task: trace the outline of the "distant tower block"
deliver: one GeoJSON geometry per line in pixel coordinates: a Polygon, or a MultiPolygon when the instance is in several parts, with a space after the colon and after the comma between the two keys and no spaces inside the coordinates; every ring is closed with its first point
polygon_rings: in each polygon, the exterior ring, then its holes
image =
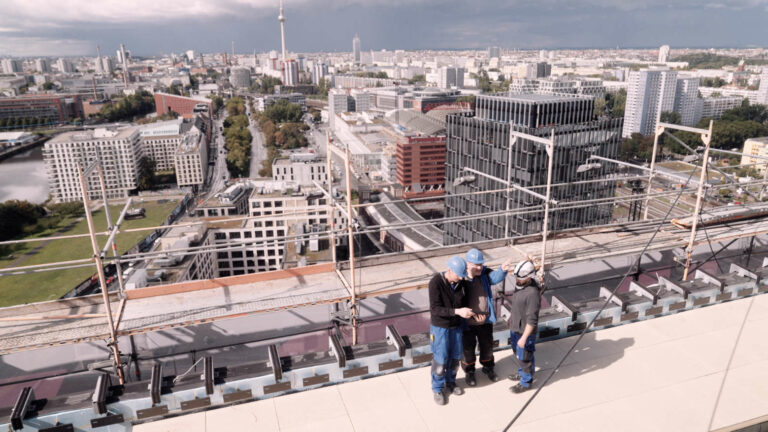
{"type": "Polygon", "coordinates": [[[358,64],[361,62],[361,46],[360,39],[356,33],[353,39],[353,52],[354,62],[358,64]]]}

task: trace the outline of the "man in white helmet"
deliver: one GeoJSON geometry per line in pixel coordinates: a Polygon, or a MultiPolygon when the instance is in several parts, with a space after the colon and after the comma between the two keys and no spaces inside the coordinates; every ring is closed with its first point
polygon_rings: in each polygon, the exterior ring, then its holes
{"type": "Polygon", "coordinates": [[[541,294],[534,263],[528,259],[518,262],[513,271],[516,282],[515,291],[510,302],[510,341],[515,353],[515,358],[518,365],[518,371],[508,376],[512,381],[520,381],[509,389],[514,393],[521,393],[531,388],[535,366],[534,357],[536,332],[540,307],[540,300],[541,294]]]}
{"type": "Polygon", "coordinates": [[[456,376],[460,362],[462,350],[462,318],[470,318],[475,315],[467,305],[466,289],[467,265],[463,258],[459,256],[452,256],[447,263],[447,271],[434,274],[428,285],[430,312],[430,345],[433,356],[431,372],[431,382],[435,402],[439,405],[446,405],[448,394],[459,395],[464,393],[463,389],[456,384],[456,376]]]}

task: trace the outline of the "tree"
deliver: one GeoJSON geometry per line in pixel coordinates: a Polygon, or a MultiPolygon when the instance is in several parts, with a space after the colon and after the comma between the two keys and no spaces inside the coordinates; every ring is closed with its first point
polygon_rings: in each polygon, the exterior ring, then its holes
{"type": "Polygon", "coordinates": [[[56,86],[53,82],[47,81],[43,83],[42,88],[44,90],[51,90],[55,88],[56,88],[56,86]]]}
{"type": "Polygon", "coordinates": [[[768,108],[764,105],[750,105],[748,100],[745,99],[745,104],[739,107],[734,108],[724,112],[721,118],[722,121],[754,121],[760,123],[764,123],[768,122],[768,108]]]}
{"type": "Polygon", "coordinates": [[[264,110],[264,115],[275,123],[294,122],[300,122],[303,115],[300,105],[293,104],[283,99],[281,99],[264,110]]]}
{"type": "Polygon", "coordinates": [[[644,136],[638,133],[633,133],[630,138],[622,139],[619,151],[619,159],[624,161],[641,160],[649,161],[652,156],[653,142],[653,136],[644,136]]]}
{"type": "Polygon", "coordinates": [[[722,87],[727,84],[726,81],[719,77],[715,77],[711,78],[702,78],[700,84],[703,87],[715,87],[717,88],[722,87]]]}
{"type": "Polygon", "coordinates": [[[34,204],[27,201],[15,200],[8,200],[0,204],[0,220],[3,222],[0,225],[0,241],[4,241],[12,239],[22,234],[24,227],[30,225],[34,225],[45,213],[42,205],[34,204]]]}
{"type": "Polygon", "coordinates": [[[145,156],[140,159],[138,163],[139,173],[139,177],[137,185],[139,190],[149,190],[155,185],[156,181],[155,172],[156,168],[156,164],[154,160],[146,156],[145,156]]]}
{"type": "Polygon", "coordinates": [[[676,112],[672,111],[664,111],[660,113],[659,120],[664,123],[668,123],[673,124],[680,125],[682,120],[680,114],[676,112]]]}
{"type": "Polygon", "coordinates": [[[408,80],[409,84],[421,84],[426,83],[426,78],[424,74],[419,74],[412,76],[414,77],[408,80]]]}

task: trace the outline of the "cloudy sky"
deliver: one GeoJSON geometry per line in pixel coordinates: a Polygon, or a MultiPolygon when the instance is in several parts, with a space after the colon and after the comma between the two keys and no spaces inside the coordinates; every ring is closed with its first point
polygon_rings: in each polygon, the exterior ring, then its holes
{"type": "MultiPolygon", "coordinates": [[[[768,46],[768,0],[284,0],[288,51],[301,52],[324,51],[350,51],[352,35],[359,33],[363,49],[480,48],[495,45],[510,48],[653,47],[666,44],[676,47],[733,47],[768,46]]],[[[96,45],[100,45],[103,53],[113,54],[122,41],[136,55],[154,55],[191,49],[205,52],[230,51],[232,40],[238,53],[279,49],[278,0],[4,0],[0,22],[0,56],[73,55],[94,55],[96,45]]]]}

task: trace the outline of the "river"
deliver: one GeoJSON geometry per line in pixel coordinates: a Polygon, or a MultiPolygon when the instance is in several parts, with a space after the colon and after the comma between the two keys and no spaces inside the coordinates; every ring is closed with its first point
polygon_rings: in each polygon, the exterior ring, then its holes
{"type": "Polygon", "coordinates": [[[26,200],[35,203],[43,203],[48,197],[49,190],[42,153],[43,145],[15,156],[0,163],[0,202],[13,199],[26,200]]]}

